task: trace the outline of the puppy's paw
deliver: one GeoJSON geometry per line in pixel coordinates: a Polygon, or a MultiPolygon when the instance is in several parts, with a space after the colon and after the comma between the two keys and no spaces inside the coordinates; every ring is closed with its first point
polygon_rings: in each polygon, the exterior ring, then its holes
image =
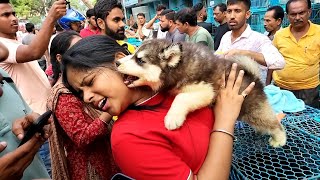
{"type": "Polygon", "coordinates": [[[168,113],[165,118],[165,127],[169,130],[173,130],[177,129],[182,126],[182,125],[184,122],[186,117],[185,116],[185,115],[168,113]]]}
{"type": "Polygon", "coordinates": [[[281,137],[281,138],[279,137],[276,139],[272,137],[270,137],[269,140],[270,147],[271,146],[275,148],[284,146],[286,143],[286,137],[281,137]]]}

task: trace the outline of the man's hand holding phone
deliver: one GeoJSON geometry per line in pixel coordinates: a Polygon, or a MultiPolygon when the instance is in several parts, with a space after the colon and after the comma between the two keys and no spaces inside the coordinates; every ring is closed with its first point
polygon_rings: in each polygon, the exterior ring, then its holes
{"type": "MultiPolygon", "coordinates": [[[[50,120],[49,118],[51,114],[47,112],[41,116],[46,119],[41,119],[39,120],[40,115],[36,113],[32,113],[16,120],[13,124],[12,128],[12,132],[16,135],[19,140],[23,140],[26,134],[30,134],[30,132],[24,132],[29,129],[30,131],[30,127],[33,126],[33,127],[38,124],[39,126],[39,121],[42,121],[40,125],[42,126],[41,128],[42,132],[35,132],[31,133],[34,134],[39,140],[39,141],[43,143],[45,140],[49,138],[49,137],[52,133],[50,126],[51,122],[51,118],[50,120]],[[47,116],[42,116],[45,115],[47,116]]],[[[37,127],[35,128],[39,128],[40,127],[37,127]]]]}
{"type": "MultiPolygon", "coordinates": [[[[39,149],[48,137],[51,135],[50,126],[47,126],[51,123],[51,119],[45,122],[47,124],[43,129],[44,132],[43,135],[37,132],[25,143],[17,148],[17,149],[4,155],[0,159],[0,180],[5,179],[21,179],[23,175],[24,170],[30,165],[33,160],[35,155],[39,150],[39,149]]],[[[24,138],[24,130],[31,126],[40,116],[36,113],[32,113],[22,118],[17,119],[13,124],[12,131],[20,140],[24,138]]],[[[5,149],[7,145],[6,142],[0,142],[0,152],[5,149]]]]}

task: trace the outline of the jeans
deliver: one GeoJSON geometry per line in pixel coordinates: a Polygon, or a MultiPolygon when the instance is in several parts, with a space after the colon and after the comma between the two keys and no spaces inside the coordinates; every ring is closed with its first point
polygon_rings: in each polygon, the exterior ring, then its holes
{"type": "Polygon", "coordinates": [[[40,156],[43,161],[48,173],[50,176],[51,177],[52,177],[51,168],[51,162],[50,153],[48,140],[40,147],[39,152],[40,156]]]}

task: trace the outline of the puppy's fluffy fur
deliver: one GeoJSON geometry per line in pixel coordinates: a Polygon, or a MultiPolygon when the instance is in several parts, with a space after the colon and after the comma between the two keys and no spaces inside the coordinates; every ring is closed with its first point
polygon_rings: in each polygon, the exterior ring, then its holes
{"type": "Polygon", "coordinates": [[[229,60],[219,58],[213,54],[211,50],[204,46],[198,44],[184,43],[178,43],[172,44],[164,40],[153,40],[144,42],[141,46],[134,54],[117,60],[118,71],[128,75],[135,76],[139,78],[130,85],[139,86],[147,85],[155,91],[169,90],[177,95],[176,96],[165,118],[165,125],[167,129],[172,130],[180,127],[183,123],[188,113],[197,109],[208,106],[213,103],[220,88],[221,84],[221,78],[224,72],[227,80],[232,65],[235,61],[238,65],[238,70],[243,69],[245,73],[240,91],[241,92],[253,81],[256,83],[254,88],[248,96],[246,97],[242,106],[239,118],[247,122],[259,133],[271,135],[269,142],[271,146],[276,147],[285,145],[286,141],[286,133],[284,128],[278,121],[275,114],[268,102],[266,96],[263,91],[263,85],[260,80],[260,74],[258,66],[256,62],[246,57],[235,57],[229,60]]]}

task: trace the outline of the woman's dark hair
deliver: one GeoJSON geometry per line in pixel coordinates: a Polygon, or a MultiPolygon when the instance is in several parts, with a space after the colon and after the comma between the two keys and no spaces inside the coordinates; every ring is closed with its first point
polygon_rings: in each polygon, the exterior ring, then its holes
{"type": "Polygon", "coordinates": [[[63,55],[69,48],[72,40],[76,36],[80,37],[80,36],[77,32],[73,31],[66,31],[61,33],[60,33],[52,40],[50,50],[50,61],[52,65],[53,73],[53,78],[54,84],[56,83],[61,73],[61,69],[60,68],[61,64],[58,61],[56,57],[57,54],[63,55]]]}
{"type": "Polygon", "coordinates": [[[107,36],[101,35],[93,35],[95,36],[90,36],[80,40],[75,44],[63,55],[62,67],[63,73],[63,82],[67,88],[77,96],[79,97],[79,95],[69,84],[66,75],[67,69],[71,67],[72,68],[82,71],[86,71],[97,68],[102,67],[108,67],[114,70],[115,66],[113,64],[115,57],[116,52],[121,52],[129,56],[129,52],[121,46],[113,39],[107,36]]]}

